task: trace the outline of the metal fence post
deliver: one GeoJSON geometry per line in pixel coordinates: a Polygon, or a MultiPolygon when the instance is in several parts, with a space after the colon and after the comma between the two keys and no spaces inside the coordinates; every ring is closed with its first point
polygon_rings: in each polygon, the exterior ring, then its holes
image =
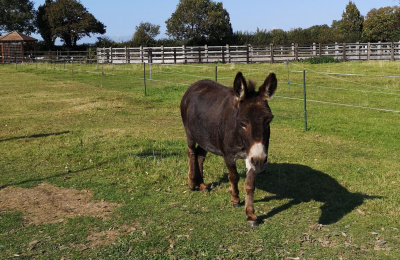
{"type": "Polygon", "coordinates": [[[303,71],[303,90],[304,106],[304,122],[305,130],[304,130],[306,133],[307,129],[307,114],[306,97],[306,73],[304,69],[303,71]]]}
{"type": "Polygon", "coordinates": [[[144,86],[145,96],[147,96],[146,81],[146,69],[145,62],[143,62],[144,68],[144,86]]]}

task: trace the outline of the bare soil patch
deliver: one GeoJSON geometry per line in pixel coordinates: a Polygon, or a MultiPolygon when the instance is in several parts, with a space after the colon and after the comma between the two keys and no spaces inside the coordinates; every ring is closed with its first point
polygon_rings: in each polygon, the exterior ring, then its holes
{"type": "Polygon", "coordinates": [[[92,201],[92,192],[88,190],[79,190],[71,188],[70,189],[57,187],[51,184],[43,183],[34,188],[30,189],[15,187],[7,187],[0,190],[0,211],[11,210],[23,212],[26,225],[37,225],[49,223],[57,223],[64,222],[66,219],[78,216],[88,216],[105,219],[117,208],[121,205],[103,201],[92,201]]]}

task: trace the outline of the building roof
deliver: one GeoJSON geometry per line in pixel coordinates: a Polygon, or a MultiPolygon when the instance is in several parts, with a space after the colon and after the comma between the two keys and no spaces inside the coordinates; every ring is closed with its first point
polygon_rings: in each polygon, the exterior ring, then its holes
{"type": "Polygon", "coordinates": [[[34,38],[16,31],[12,31],[14,32],[11,32],[2,36],[0,36],[0,42],[33,42],[38,41],[38,40],[34,38]]]}

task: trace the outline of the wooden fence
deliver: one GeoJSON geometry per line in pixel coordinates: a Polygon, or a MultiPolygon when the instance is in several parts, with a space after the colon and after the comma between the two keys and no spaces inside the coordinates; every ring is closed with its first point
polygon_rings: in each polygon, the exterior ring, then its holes
{"type": "Polygon", "coordinates": [[[0,53],[0,62],[3,61],[3,63],[22,63],[37,62],[60,63],[97,63],[96,50],[90,51],[91,50],[81,51],[25,51],[23,54],[20,49],[15,49],[0,53]]]}
{"type": "Polygon", "coordinates": [[[254,46],[250,45],[234,46],[227,45],[223,46],[196,46],[162,47],[110,48],[97,48],[96,50],[80,51],[30,51],[25,53],[22,61],[16,58],[22,55],[15,52],[4,53],[0,58],[7,59],[8,63],[19,62],[53,62],[115,64],[135,64],[140,63],[173,64],[196,63],[212,63],[216,62],[229,63],[281,62],[295,60],[301,60],[313,57],[332,57],[336,59],[345,61],[396,60],[400,60],[400,42],[380,42],[376,43],[345,43],[301,45],[296,44],[286,45],[280,45],[254,46]]]}
{"type": "Polygon", "coordinates": [[[212,63],[216,62],[227,63],[280,62],[294,60],[300,60],[313,57],[332,57],[336,59],[345,61],[380,60],[400,60],[400,42],[379,42],[373,43],[314,44],[305,46],[301,46],[297,44],[287,45],[282,45],[254,46],[250,45],[238,46],[198,46],[162,47],[112,48],[97,48],[97,62],[101,64],[131,64],[144,63],[166,64],[199,63],[212,63]]]}

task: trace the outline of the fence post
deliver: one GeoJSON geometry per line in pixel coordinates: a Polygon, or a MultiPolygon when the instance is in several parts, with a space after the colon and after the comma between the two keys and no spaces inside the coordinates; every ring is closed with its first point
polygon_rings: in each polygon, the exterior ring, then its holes
{"type": "Polygon", "coordinates": [[[177,48],[173,48],[174,62],[175,65],[177,62],[176,49],[177,48]]]}
{"type": "Polygon", "coordinates": [[[152,51],[151,47],[148,51],[148,56],[149,70],[150,76],[149,80],[152,80],[152,51]]]}
{"type": "Polygon", "coordinates": [[[346,61],[347,57],[346,59],[346,47],[347,49],[346,43],[343,43],[343,61],[346,61]]]}
{"type": "Polygon", "coordinates": [[[140,47],[140,58],[142,63],[144,63],[144,52],[142,44],[140,47]]]}
{"type": "Polygon", "coordinates": [[[184,44],[182,47],[183,51],[182,49],[184,63],[186,64],[187,63],[186,54],[186,47],[184,44]]]}
{"type": "Polygon", "coordinates": [[[303,71],[303,91],[304,107],[304,122],[305,130],[304,130],[306,133],[307,129],[307,114],[306,97],[306,73],[304,69],[303,71]]]}
{"type": "Polygon", "coordinates": [[[322,44],[321,43],[317,44],[320,45],[318,47],[318,51],[319,57],[322,57],[322,44]]]}
{"type": "Polygon", "coordinates": [[[126,64],[128,64],[130,63],[129,47],[128,49],[125,45],[125,56],[126,62],[125,60],[126,64]]]}
{"type": "Polygon", "coordinates": [[[313,42],[313,48],[312,46],[313,52],[313,56],[312,54],[313,57],[316,56],[316,44],[317,43],[313,42]]]}
{"type": "Polygon", "coordinates": [[[161,63],[164,64],[164,47],[165,46],[161,45],[161,63]]]}
{"type": "Polygon", "coordinates": [[[371,50],[371,46],[370,42],[368,42],[367,47],[367,61],[370,61],[371,50]]]}
{"type": "Polygon", "coordinates": [[[202,47],[198,46],[198,61],[200,64],[202,60],[201,59],[201,48],[202,47]]]}
{"type": "Polygon", "coordinates": [[[228,43],[226,46],[228,61],[228,63],[232,63],[231,62],[230,47],[228,43]]]}
{"type": "Polygon", "coordinates": [[[206,64],[207,62],[208,64],[208,46],[206,43],[204,47],[205,49],[206,64]]]}
{"type": "Polygon", "coordinates": [[[391,42],[391,61],[395,61],[394,52],[394,42],[391,42]]]}
{"type": "Polygon", "coordinates": [[[246,62],[249,63],[250,63],[250,44],[247,44],[246,53],[246,62]]]}
{"type": "Polygon", "coordinates": [[[271,42],[270,47],[270,57],[271,63],[274,63],[274,49],[273,51],[274,46],[271,42]]]}
{"type": "Polygon", "coordinates": [[[378,56],[379,58],[377,59],[381,59],[382,57],[382,48],[381,41],[378,41],[378,50],[377,54],[378,52],[378,56]]]}
{"type": "Polygon", "coordinates": [[[145,62],[143,62],[144,68],[144,86],[145,96],[147,96],[146,81],[146,69],[145,62]]]}
{"type": "Polygon", "coordinates": [[[101,88],[103,88],[103,84],[104,72],[103,65],[102,63],[102,67],[101,78],[101,88]]]}
{"type": "Polygon", "coordinates": [[[222,52],[222,63],[224,64],[225,63],[225,59],[224,46],[221,46],[222,52]]]}
{"type": "Polygon", "coordinates": [[[298,43],[295,43],[295,51],[294,49],[295,56],[295,60],[298,61],[299,60],[298,53],[298,43]]]}
{"type": "Polygon", "coordinates": [[[338,48],[339,50],[338,44],[339,43],[335,42],[335,58],[338,59],[338,55],[339,53],[338,48]]]}

